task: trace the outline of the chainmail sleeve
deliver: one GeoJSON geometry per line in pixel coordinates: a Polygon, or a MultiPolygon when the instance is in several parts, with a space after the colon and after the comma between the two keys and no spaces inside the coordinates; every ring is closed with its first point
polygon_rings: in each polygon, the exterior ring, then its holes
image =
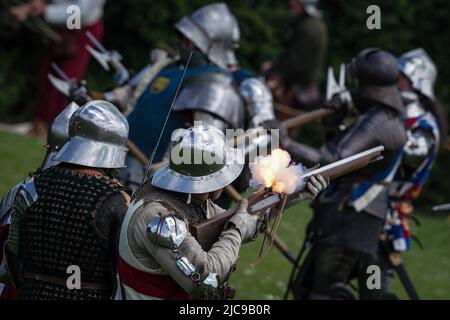
{"type": "MultiPolygon", "coordinates": [[[[103,237],[108,240],[109,247],[113,250],[110,251],[116,253],[116,248],[117,236],[120,229],[120,225],[125,214],[128,208],[129,203],[125,196],[122,192],[116,192],[101,203],[96,214],[95,219],[95,225],[98,232],[103,237]]],[[[111,256],[115,264],[115,254],[111,256]]]]}

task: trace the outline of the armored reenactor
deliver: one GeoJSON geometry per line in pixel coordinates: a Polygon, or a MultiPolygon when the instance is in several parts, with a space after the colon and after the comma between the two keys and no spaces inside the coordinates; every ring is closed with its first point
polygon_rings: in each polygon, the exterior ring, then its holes
{"type": "Polygon", "coordinates": [[[19,225],[18,233],[10,234],[6,248],[8,265],[14,277],[14,282],[20,289],[20,298],[33,300],[54,299],[111,299],[114,284],[115,266],[115,241],[121,218],[126,211],[129,198],[122,187],[114,177],[116,169],[124,166],[127,149],[128,125],[125,117],[111,104],[105,101],[92,101],[83,106],[71,116],[69,128],[69,139],[54,158],[59,164],[36,173],[31,181],[20,191],[15,202],[12,215],[13,223],[19,225]],[[73,287],[69,286],[67,270],[79,270],[78,279],[73,283],[73,287]]]}
{"type": "MultiPolygon", "coordinates": [[[[223,189],[239,176],[244,165],[241,151],[229,147],[224,134],[218,129],[209,125],[200,125],[189,129],[177,136],[170,155],[170,163],[156,172],[152,180],[145,183],[138,191],[124,219],[120,233],[119,256],[119,283],[116,299],[228,299],[232,294],[228,281],[236,263],[241,245],[250,240],[258,233],[260,224],[257,215],[248,215],[246,199],[240,203],[235,214],[227,223],[219,238],[208,251],[204,250],[189,231],[189,226],[221,214],[224,210],[213,203],[218,198],[223,189]]],[[[312,198],[326,186],[319,184],[309,185],[305,195],[312,198]]]]}
{"type": "MultiPolygon", "coordinates": [[[[262,68],[269,68],[268,75],[268,83],[274,94],[275,100],[281,103],[298,108],[305,109],[312,109],[318,107],[322,100],[320,94],[318,84],[326,53],[328,38],[326,26],[321,16],[321,12],[317,8],[318,0],[289,0],[289,4],[292,16],[292,20],[284,40],[282,53],[273,65],[271,63],[262,68]]],[[[281,113],[277,116],[281,119],[285,119],[288,115],[281,113]]]]}
{"type": "MultiPolygon", "coordinates": [[[[398,84],[406,110],[405,118],[408,140],[403,149],[404,155],[400,166],[390,189],[390,198],[385,232],[382,236],[380,259],[380,263],[384,268],[390,265],[387,261],[389,252],[402,252],[410,249],[411,233],[409,225],[409,218],[413,213],[413,206],[412,202],[418,198],[432,168],[447,131],[447,123],[443,112],[435,97],[434,90],[434,84],[437,74],[436,68],[432,60],[423,48],[419,48],[406,52],[397,59],[400,73],[398,84]]],[[[389,267],[383,274],[382,288],[386,297],[394,298],[395,296],[390,289],[394,271],[389,267]]]]}
{"type": "MultiPolygon", "coordinates": [[[[234,18],[225,3],[214,3],[200,8],[189,16],[185,16],[174,25],[179,37],[179,59],[169,63],[153,77],[149,77],[142,71],[137,79],[131,81],[136,89],[143,88],[142,92],[137,92],[139,96],[136,103],[128,117],[130,128],[130,139],[149,159],[154,149],[176,91],[186,67],[186,74],[178,97],[179,103],[175,103],[172,113],[167,123],[154,158],[154,162],[162,161],[168,149],[171,134],[175,129],[187,127],[197,120],[209,123],[221,128],[243,128],[245,111],[241,100],[233,84],[233,77],[227,69],[229,55],[233,53],[233,49],[228,45],[232,43],[234,18]],[[189,61],[191,51],[193,55],[189,61]]],[[[142,180],[144,167],[130,154],[127,158],[127,168],[120,173],[121,179],[134,190],[142,180]]]]}
{"type": "MultiPolygon", "coordinates": [[[[33,173],[29,178],[13,187],[4,197],[0,203],[0,249],[0,261],[3,261],[0,265],[0,299],[12,299],[18,296],[18,290],[11,285],[10,280],[10,276],[6,266],[6,259],[4,262],[3,251],[3,247],[6,240],[7,240],[11,223],[11,214],[13,210],[13,204],[17,194],[21,190],[25,190],[28,184],[33,181],[33,173]]],[[[69,124],[70,117],[79,107],[77,104],[72,102],[54,119],[51,126],[48,134],[46,147],[47,151],[43,161],[38,171],[44,170],[59,163],[54,158],[60,148],[64,145],[68,138],[69,124]]],[[[16,230],[11,232],[17,232],[18,225],[16,224],[16,230]]]]}
{"type": "Polygon", "coordinates": [[[332,299],[349,295],[346,284],[354,274],[360,277],[360,294],[363,299],[369,294],[365,284],[366,271],[365,267],[376,262],[379,234],[383,227],[388,204],[389,192],[388,188],[401,162],[403,147],[407,140],[403,119],[404,108],[400,93],[396,85],[399,75],[399,71],[395,57],[391,54],[377,48],[368,48],[360,52],[349,65],[349,72],[356,87],[352,95],[353,102],[360,113],[353,124],[344,130],[340,130],[340,117],[336,117],[336,130],[330,141],[322,147],[320,151],[292,140],[287,135],[281,141],[295,158],[307,163],[329,163],[378,145],[383,145],[385,149],[383,153],[384,159],[352,174],[334,180],[327,189],[313,204],[314,215],[312,221],[313,246],[300,271],[294,287],[295,298],[322,299],[332,299]]]}
{"type": "MultiPolygon", "coordinates": [[[[171,134],[175,129],[188,127],[197,121],[213,125],[222,130],[230,128],[247,128],[274,116],[270,97],[263,90],[268,91],[262,83],[255,78],[253,74],[238,72],[232,67],[238,65],[234,50],[239,41],[240,33],[237,21],[225,3],[213,3],[200,8],[190,15],[182,18],[175,25],[179,38],[179,59],[169,62],[163,57],[152,67],[148,67],[130,82],[131,88],[126,89],[125,92],[132,92],[132,97],[139,95],[128,117],[130,125],[130,139],[149,159],[156,146],[157,141],[177,88],[186,66],[186,74],[180,91],[155,154],[154,163],[163,160],[168,148],[171,134]],[[159,66],[165,66],[152,78],[152,73],[159,66]],[[270,104],[261,103],[261,96],[269,100],[270,104]],[[265,111],[260,112],[262,104],[265,111]],[[189,64],[187,62],[192,52],[189,64]],[[249,82],[244,81],[250,77],[249,82]],[[258,100],[259,104],[253,102],[258,100]],[[244,92],[241,96],[240,91],[244,92]]],[[[144,168],[133,155],[127,155],[127,168],[120,173],[122,180],[134,190],[142,180],[144,168]]],[[[123,88],[107,93],[107,98],[112,100],[124,93],[123,88]]]]}
{"type": "MultiPolygon", "coordinates": [[[[240,28],[237,20],[224,3],[217,3],[200,8],[198,12],[206,10],[207,14],[200,15],[195,13],[191,16],[198,25],[189,23],[187,19],[182,19],[178,25],[178,30],[187,37],[197,46],[201,49],[204,40],[196,35],[200,34],[198,26],[203,27],[215,34],[223,34],[217,44],[217,49],[211,51],[216,57],[212,59],[218,60],[219,55],[221,61],[219,65],[226,69],[233,81],[227,85],[219,85],[222,81],[217,74],[209,74],[208,76],[194,77],[187,81],[179,96],[175,101],[174,110],[184,112],[189,111],[193,113],[193,120],[213,125],[222,130],[231,129],[260,129],[265,122],[275,119],[272,95],[265,83],[249,70],[240,68],[235,51],[239,46],[240,38],[240,28]],[[217,24],[214,12],[227,19],[222,19],[221,25],[217,24]]],[[[254,154],[255,149],[261,147],[266,148],[270,141],[270,135],[260,135],[245,146],[245,151],[248,156],[254,154]]],[[[246,176],[248,172],[245,170],[240,180],[233,184],[239,191],[243,190],[248,183],[246,176]]],[[[219,203],[226,207],[226,200],[224,196],[219,203]]],[[[252,160],[247,156],[247,160],[252,160]]]]}

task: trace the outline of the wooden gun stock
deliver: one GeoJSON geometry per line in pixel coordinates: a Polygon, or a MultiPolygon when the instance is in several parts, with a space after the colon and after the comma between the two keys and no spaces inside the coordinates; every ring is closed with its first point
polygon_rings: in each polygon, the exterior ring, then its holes
{"type": "MultiPolygon", "coordinates": [[[[384,146],[378,146],[322,167],[307,172],[301,177],[306,180],[312,176],[320,174],[326,178],[333,179],[342,176],[366,166],[373,162],[381,159],[384,146]]],[[[197,240],[204,250],[209,250],[218,239],[223,230],[226,223],[236,212],[237,206],[236,206],[219,215],[195,225],[190,225],[190,232],[197,240]]],[[[251,214],[258,214],[265,211],[269,208],[277,205],[282,201],[283,195],[279,193],[271,191],[271,189],[265,188],[252,193],[248,198],[248,212],[251,214]]],[[[293,205],[302,200],[299,196],[300,190],[295,193],[289,195],[287,201],[288,207],[293,205]]]]}

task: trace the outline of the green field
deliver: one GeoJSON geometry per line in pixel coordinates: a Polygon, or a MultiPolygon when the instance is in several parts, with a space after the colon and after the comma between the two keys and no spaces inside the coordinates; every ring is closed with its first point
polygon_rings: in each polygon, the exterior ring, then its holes
{"type": "MultiPolygon", "coordinates": [[[[436,215],[429,212],[417,214],[422,223],[421,227],[413,227],[414,232],[424,244],[425,250],[420,249],[414,243],[412,250],[404,255],[406,266],[421,298],[426,299],[450,299],[450,224],[445,214],[436,215]]],[[[237,290],[237,298],[244,299],[278,299],[282,297],[291,268],[286,259],[273,246],[269,251],[268,255],[254,267],[249,266],[257,260],[260,246],[260,241],[247,245],[242,249],[237,271],[232,278],[232,284],[237,290]]],[[[0,168],[0,195],[4,194],[14,185],[26,177],[28,173],[36,169],[42,160],[44,152],[43,143],[36,140],[17,136],[0,132],[0,168]]],[[[303,204],[288,211],[284,216],[278,234],[296,254],[303,238],[305,226],[310,217],[311,212],[307,204],[303,204]]],[[[396,279],[395,284],[395,291],[401,298],[406,299],[406,295],[396,279]]]]}

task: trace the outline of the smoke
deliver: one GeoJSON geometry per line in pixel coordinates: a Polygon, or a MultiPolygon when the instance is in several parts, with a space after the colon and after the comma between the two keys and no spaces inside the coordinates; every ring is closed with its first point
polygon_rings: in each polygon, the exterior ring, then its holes
{"type": "Polygon", "coordinates": [[[251,186],[256,187],[264,186],[272,189],[272,191],[289,194],[293,193],[299,190],[303,187],[304,182],[301,177],[304,171],[304,167],[300,164],[291,164],[291,157],[287,151],[280,149],[274,149],[270,155],[263,157],[257,157],[254,163],[250,165],[252,176],[252,178],[250,182],[251,186]]]}

